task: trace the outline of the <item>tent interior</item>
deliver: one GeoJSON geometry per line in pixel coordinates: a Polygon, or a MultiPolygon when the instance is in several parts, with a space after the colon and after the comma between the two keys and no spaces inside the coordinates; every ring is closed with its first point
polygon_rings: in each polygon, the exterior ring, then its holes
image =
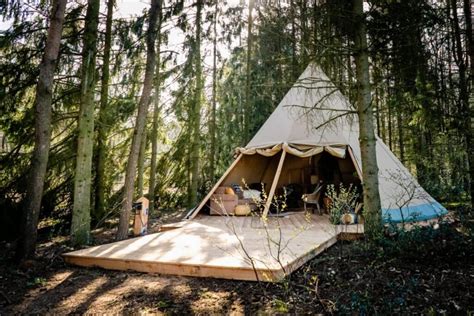
{"type": "MultiPolygon", "coordinates": [[[[278,167],[283,151],[271,156],[266,156],[258,154],[248,155],[243,155],[238,162],[230,171],[219,184],[219,188],[234,188],[239,187],[244,191],[258,191],[261,196],[269,196],[272,184],[278,176],[274,195],[279,203],[284,199],[286,206],[285,211],[294,211],[303,210],[303,204],[302,195],[312,193],[319,188],[321,192],[318,197],[319,206],[324,210],[324,198],[328,185],[334,185],[336,192],[342,183],[346,189],[351,185],[356,189],[362,201],[362,190],[361,181],[351,156],[347,154],[342,158],[336,157],[325,151],[309,157],[300,157],[287,153],[284,158],[280,173],[278,175],[278,167]]],[[[202,209],[197,211],[203,214],[217,215],[222,212],[212,212],[212,195],[202,209]]],[[[269,209],[270,213],[281,211],[276,209],[274,202],[269,209]]],[[[246,202],[250,201],[247,197],[246,202]]]]}

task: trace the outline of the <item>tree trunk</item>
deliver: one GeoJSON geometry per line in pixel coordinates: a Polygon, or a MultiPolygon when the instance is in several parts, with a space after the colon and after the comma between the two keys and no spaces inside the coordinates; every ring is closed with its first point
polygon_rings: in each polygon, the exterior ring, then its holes
{"type": "MultiPolygon", "coordinates": [[[[467,63],[466,65],[467,58],[464,57],[461,36],[461,31],[459,23],[459,19],[457,13],[457,0],[451,0],[451,6],[453,17],[453,22],[455,42],[455,61],[458,67],[459,79],[459,108],[460,116],[459,118],[462,123],[460,125],[465,141],[467,156],[469,167],[469,180],[470,178],[469,186],[472,204],[474,205],[474,139],[472,131],[472,116],[469,103],[469,94],[468,87],[469,83],[467,77],[467,63]]],[[[470,19],[467,19],[467,26],[469,29],[470,19]]],[[[470,36],[472,40],[472,25],[470,25],[471,31],[470,36]]],[[[468,14],[471,10],[467,10],[468,14]]]]}
{"type": "Polygon", "coordinates": [[[216,114],[217,92],[217,31],[218,9],[218,1],[216,0],[215,3],[215,13],[213,24],[213,31],[214,35],[213,42],[213,57],[212,88],[212,103],[211,107],[210,130],[210,135],[211,139],[210,143],[209,164],[209,177],[212,183],[214,182],[215,172],[216,143],[216,114]]]}
{"type": "Polygon", "coordinates": [[[470,80],[469,80],[471,90],[474,83],[474,38],[472,22],[472,0],[463,0],[463,9],[466,22],[466,29],[467,49],[469,58],[470,66],[470,75],[469,73],[470,80]]]}
{"type": "Polygon", "coordinates": [[[149,27],[146,35],[147,51],[145,75],[142,92],[138,107],[138,112],[132,140],[131,148],[127,164],[124,188],[124,194],[116,239],[121,240],[127,238],[128,234],[130,216],[133,200],[134,187],[141,141],[142,140],[150,98],[151,91],[153,86],[153,80],[156,62],[155,44],[157,33],[157,18],[161,11],[161,0],[152,0],[149,12],[149,27]]]}
{"type": "Polygon", "coordinates": [[[155,201],[156,173],[157,162],[158,142],[158,130],[160,107],[160,98],[161,80],[160,76],[161,58],[161,34],[162,16],[160,11],[158,18],[157,38],[158,36],[157,46],[155,78],[155,93],[153,103],[154,103],[153,116],[151,136],[151,143],[152,149],[150,165],[149,188],[148,192],[149,196],[149,212],[151,215],[154,211],[155,201]]]}
{"type": "Polygon", "coordinates": [[[194,206],[197,202],[197,195],[199,180],[199,170],[200,148],[200,118],[201,104],[203,80],[202,81],[201,48],[201,22],[202,0],[197,0],[196,25],[195,44],[194,51],[195,77],[196,75],[195,84],[196,82],[193,106],[191,116],[191,150],[190,154],[191,176],[190,197],[189,201],[190,207],[194,206]]]}
{"type": "Polygon", "coordinates": [[[93,215],[95,220],[99,220],[105,215],[105,199],[106,185],[105,162],[107,158],[107,140],[109,128],[111,121],[111,116],[109,113],[108,102],[108,98],[110,74],[110,58],[112,34],[113,11],[114,7],[114,0],[108,0],[107,5],[107,10],[104,45],[104,52],[102,70],[101,91],[100,102],[99,119],[97,129],[98,134],[97,153],[96,167],[95,184],[95,205],[93,215]]]}
{"type": "Polygon", "coordinates": [[[299,73],[297,55],[297,44],[296,27],[295,23],[296,15],[296,6],[293,1],[294,0],[290,0],[290,8],[291,30],[291,51],[292,49],[291,58],[292,80],[296,80],[300,74],[299,73]]]}
{"type": "Polygon", "coordinates": [[[404,142],[403,123],[403,117],[402,112],[403,110],[400,106],[397,110],[397,116],[396,114],[397,120],[398,139],[399,151],[399,157],[402,164],[405,163],[405,147],[404,142]]]}
{"type": "Polygon", "coordinates": [[[381,214],[381,207],[378,182],[378,170],[376,154],[376,140],[374,132],[373,114],[371,100],[367,41],[365,16],[363,12],[363,0],[353,0],[353,10],[355,21],[354,39],[355,45],[354,55],[356,64],[357,90],[357,104],[359,120],[361,157],[362,161],[363,183],[365,226],[365,231],[370,239],[376,238],[380,235],[382,227],[381,214]]]}
{"type": "MultiPolygon", "coordinates": [[[[388,102],[387,107],[388,112],[387,115],[387,119],[388,137],[388,141],[390,150],[393,151],[393,140],[392,123],[393,119],[391,118],[393,117],[392,112],[392,107],[391,102],[388,102]]],[[[390,86],[390,80],[387,80],[388,92],[387,90],[389,97],[390,95],[390,94],[393,90],[390,86]]]]}
{"type": "Polygon", "coordinates": [[[312,20],[313,28],[312,37],[313,35],[312,44],[312,54],[313,58],[318,58],[319,60],[319,52],[320,44],[318,41],[318,20],[319,22],[318,5],[319,4],[318,0],[314,0],[313,5],[312,20]]]}
{"type": "MultiPolygon", "coordinates": [[[[138,160],[138,165],[137,186],[137,193],[138,197],[142,197],[144,192],[143,190],[144,186],[144,174],[146,154],[147,142],[147,133],[145,128],[143,135],[142,136],[138,160]]],[[[145,122],[145,126],[146,128],[146,124],[145,122]]]]}
{"type": "Polygon", "coordinates": [[[246,69],[246,72],[245,107],[243,115],[244,117],[244,134],[243,132],[244,139],[241,145],[245,145],[249,141],[250,135],[250,123],[251,93],[251,57],[253,41],[252,31],[253,23],[253,16],[252,16],[254,4],[254,0],[249,0],[248,15],[247,43],[246,69]]]}
{"type": "Polygon", "coordinates": [[[474,83],[474,46],[472,20],[472,7],[471,0],[463,0],[463,9],[466,22],[466,30],[467,48],[468,60],[470,64],[470,71],[466,89],[468,89],[466,99],[468,116],[466,118],[469,135],[467,144],[469,164],[470,182],[470,187],[471,203],[474,208],[474,110],[473,106],[474,102],[474,95],[473,91],[474,83]]]}
{"type": "Polygon", "coordinates": [[[26,190],[25,203],[22,216],[21,231],[21,235],[17,249],[17,258],[21,260],[34,257],[36,247],[37,231],[37,227],[40,211],[49,153],[51,133],[51,108],[54,76],[59,52],[60,42],[63,26],[65,10],[67,0],[57,0],[52,3],[51,20],[48,32],[44,54],[40,67],[39,77],[36,89],[35,110],[35,143],[26,190]]]}
{"type": "Polygon", "coordinates": [[[308,15],[307,10],[308,12],[307,2],[306,0],[302,0],[298,3],[300,4],[300,8],[301,34],[301,43],[300,41],[301,56],[303,67],[307,67],[308,63],[308,52],[309,36],[307,22],[308,24],[308,15]]]}
{"type": "Polygon", "coordinates": [[[80,108],[78,122],[78,142],[76,164],[76,171],[74,181],[74,199],[71,229],[71,242],[75,245],[88,244],[90,235],[90,217],[91,195],[91,177],[94,134],[94,100],[96,84],[96,61],[98,30],[98,20],[100,4],[100,0],[88,0],[88,4],[85,22],[85,28],[83,38],[82,66],[80,100],[80,108]]]}

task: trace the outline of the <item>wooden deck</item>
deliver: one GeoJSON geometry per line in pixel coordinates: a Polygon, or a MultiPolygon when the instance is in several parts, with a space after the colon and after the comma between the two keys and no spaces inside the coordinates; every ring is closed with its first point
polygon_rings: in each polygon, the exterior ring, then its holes
{"type": "Polygon", "coordinates": [[[282,278],[335,243],[340,232],[363,233],[363,225],[352,225],[341,227],[336,227],[330,224],[327,216],[307,215],[299,213],[277,218],[269,218],[266,225],[257,217],[239,217],[199,216],[192,220],[178,224],[176,230],[168,224],[167,230],[163,232],[75,251],[64,255],[66,262],[77,265],[90,267],[94,266],[117,270],[133,270],[154,273],[247,280],[275,281],[282,278]]]}

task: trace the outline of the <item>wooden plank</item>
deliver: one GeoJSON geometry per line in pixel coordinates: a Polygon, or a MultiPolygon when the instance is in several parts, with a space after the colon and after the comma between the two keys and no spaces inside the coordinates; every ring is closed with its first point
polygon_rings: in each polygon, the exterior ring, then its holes
{"type": "Polygon", "coordinates": [[[182,227],[188,223],[190,223],[187,221],[181,221],[179,222],[173,223],[161,225],[159,229],[160,232],[168,231],[170,230],[177,229],[182,227]]]}
{"type": "Polygon", "coordinates": [[[79,256],[71,256],[65,255],[64,258],[67,263],[85,267],[96,267],[113,270],[122,270],[120,271],[132,270],[141,272],[163,274],[203,277],[230,279],[236,280],[257,281],[257,274],[259,281],[271,282],[279,280],[283,275],[282,269],[258,269],[254,270],[250,268],[232,268],[211,266],[182,264],[144,261],[138,260],[126,260],[111,258],[83,257],[79,256]]]}
{"type": "Polygon", "coordinates": [[[275,193],[276,188],[278,181],[279,180],[283,165],[286,155],[286,151],[282,150],[281,158],[280,159],[274,178],[270,191],[268,195],[263,214],[263,218],[267,217],[269,209],[271,205],[273,197],[275,193]]]}
{"type": "MultiPolygon", "coordinates": [[[[88,267],[98,267],[117,270],[133,270],[142,272],[246,280],[257,280],[253,266],[248,256],[252,257],[259,280],[276,281],[293,271],[334,243],[341,231],[330,224],[327,216],[311,216],[311,224],[296,233],[292,222],[296,222],[299,227],[304,219],[304,214],[292,214],[287,218],[269,218],[269,223],[266,230],[262,230],[262,224],[254,225],[254,221],[260,221],[259,217],[247,217],[199,216],[176,229],[169,231],[93,247],[72,252],[64,255],[66,262],[88,267]],[[269,250],[268,237],[276,241],[280,233],[284,236],[282,241],[286,246],[279,256],[281,262],[276,262],[275,253],[277,246],[272,244],[273,250],[269,250]],[[281,222],[281,228],[277,229],[276,221],[281,222]],[[232,231],[231,226],[236,226],[236,230],[232,231]]],[[[349,225],[352,231],[356,225],[349,225]]]]}
{"type": "Polygon", "coordinates": [[[324,242],[318,245],[303,255],[297,258],[292,262],[287,265],[284,269],[285,269],[286,274],[289,274],[293,272],[299,268],[304,264],[318,255],[333,245],[337,242],[337,235],[335,235],[335,236],[324,242]]]}
{"type": "Polygon", "coordinates": [[[199,205],[190,216],[189,219],[193,219],[199,212],[206,203],[211,197],[212,195],[225,179],[227,176],[234,168],[240,160],[242,158],[243,154],[241,153],[222,176],[212,189],[207,195],[201,202],[199,205]]]}

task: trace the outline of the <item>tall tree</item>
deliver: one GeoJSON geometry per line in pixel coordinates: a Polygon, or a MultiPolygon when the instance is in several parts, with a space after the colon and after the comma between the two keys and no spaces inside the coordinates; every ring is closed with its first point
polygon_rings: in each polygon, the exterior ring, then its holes
{"type": "MultiPolygon", "coordinates": [[[[452,21],[454,32],[454,49],[455,47],[454,58],[455,62],[458,68],[459,80],[459,113],[460,127],[465,139],[466,149],[469,167],[470,189],[471,202],[474,204],[474,136],[472,130],[471,111],[469,101],[469,82],[467,69],[468,63],[468,57],[464,55],[464,48],[463,48],[460,22],[458,16],[457,0],[451,0],[452,17],[452,21]]],[[[466,23],[469,29],[470,19],[466,19],[466,23]]],[[[471,38],[472,40],[472,24],[471,27],[471,38]]],[[[469,46],[469,40],[467,40],[467,46],[469,46]]]]}
{"type": "Polygon", "coordinates": [[[71,227],[71,243],[79,245],[89,243],[90,233],[91,184],[94,131],[94,102],[96,83],[96,62],[100,0],[88,0],[83,39],[82,63],[80,97],[80,107],[78,123],[77,155],[76,160],[76,169],[74,181],[74,199],[72,220],[71,227]]]}
{"type": "Polygon", "coordinates": [[[161,35],[162,15],[159,11],[158,21],[157,48],[157,57],[155,75],[155,94],[153,100],[153,116],[152,120],[151,141],[151,150],[149,184],[149,188],[148,192],[149,196],[149,211],[151,215],[154,211],[154,207],[156,203],[155,197],[156,183],[157,156],[158,152],[158,129],[160,109],[161,75],[160,71],[161,63],[161,35]]]}
{"type": "Polygon", "coordinates": [[[212,182],[214,181],[216,164],[215,166],[216,150],[216,134],[217,130],[216,119],[217,95],[217,25],[219,9],[218,8],[218,1],[216,0],[214,6],[213,33],[213,57],[212,80],[212,101],[211,105],[210,130],[210,138],[209,167],[209,177],[212,182]]]}
{"type": "Polygon", "coordinates": [[[139,197],[143,196],[144,192],[144,176],[146,155],[147,145],[147,134],[146,130],[145,130],[142,136],[139,153],[138,159],[138,163],[137,188],[137,194],[139,197]]]}
{"type": "Polygon", "coordinates": [[[468,90],[467,94],[468,110],[467,108],[469,114],[467,118],[468,131],[470,132],[470,137],[469,137],[471,141],[470,145],[467,145],[470,168],[470,186],[471,204],[474,208],[474,145],[472,140],[474,139],[474,95],[473,91],[474,87],[474,38],[472,22],[472,5],[471,0],[463,0],[463,8],[466,26],[467,51],[468,57],[467,59],[470,64],[470,69],[468,78],[468,87],[466,87],[468,90]]]}
{"type": "Polygon", "coordinates": [[[366,23],[366,18],[363,11],[363,0],[353,0],[354,30],[354,55],[356,66],[357,107],[359,120],[359,137],[361,153],[363,178],[364,211],[365,219],[365,230],[369,238],[375,238],[380,234],[382,226],[381,211],[381,207],[378,182],[378,170],[376,154],[376,139],[374,131],[373,112],[371,98],[368,53],[366,23]]]}
{"type": "Polygon", "coordinates": [[[33,258],[35,254],[38,222],[49,155],[51,135],[51,109],[53,90],[53,82],[59,51],[60,43],[64,20],[65,10],[67,0],[56,0],[52,2],[51,18],[43,57],[40,67],[38,83],[36,87],[35,110],[35,143],[28,180],[25,199],[25,205],[23,211],[21,235],[17,248],[17,258],[21,260],[28,258],[33,258]]]}
{"type": "Polygon", "coordinates": [[[463,0],[463,6],[464,16],[466,20],[466,30],[467,46],[467,50],[469,58],[470,68],[470,81],[469,79],[471,91],[472,93],[472,88],[474,84],[474,38],[472,20],[472,0],[463,0]]]}
{"type": "Polygon", "coordinates": [[[132,208],[134,188],[139,153],[141,142],[143,136],[148,108],[150,101],[150,97],[153,86],[153,82],[156,63],[156,52],[155,48],[157,33],[157,23],[158,17],[161,13],[161,0],[152,0],[149,12],[149,23],[146,38],[146,43],[147,49],[145,75],[144,79],[142,92],[138,107],[138,112],[132,140],[132,143],[127,163],[123,198],[118,229],[116,239],[121,240],[127,238],[129,226],[130,214],[132,208]]]}
{"type": "Polygon", "coordinates": [[[110,111],[108,107],[109,99],[110,63],[110,59],[112,39],[112,32],[113,12],[115,0],[108,0],[107,5],[107,10],[105,32],[102,71],[100,102],[99,117],[97,129],[97,155],[95,181],[95,192],[94,217],[98,220],[105,214],[105,193],[106,187],[105,182],[106,178],[105,171],[105,164],[107,157],[107,140],[109,127],[111,119],[110,111]]]}
{"type": "Polygon", "coordinates": [[[246,67],[246,80],[245,101],[244,124],[244,134],[243,132],[244,139],[241,145],[245,145],[250,139],[250,123],[251,101],[251,61],[253,41],[252,31],[253,23],[253,14],[254,0],[249,0],[248,14],[247,37],[247,44],[246,67]]]}
{"type": "Polygon", "coordinates": [[[197,202],[197,195],[199,180],[199,170],[200,148],[200,123],[201,125],[200,115],[202,98],[203,80],[202,74],[201,45],[201,22],[202,8],[203,4],[202,0],[196,0],[196,28],[194,42],[193,53],[192,51],[195,71],[195,84],[190,123],[191,133],[190,170],[190,178],[191,183],[190,188],[190,197],[189,202],[190,206],[194,206],[197,202]]]}

